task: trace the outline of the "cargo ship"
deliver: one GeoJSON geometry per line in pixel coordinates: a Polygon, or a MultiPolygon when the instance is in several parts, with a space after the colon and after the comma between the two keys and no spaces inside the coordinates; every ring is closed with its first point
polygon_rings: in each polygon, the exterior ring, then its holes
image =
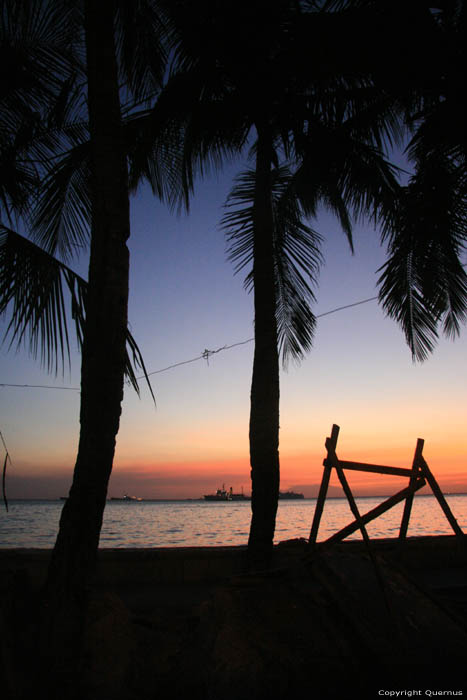
{"type": "Polygon", "coordinates": [[[225,485],[223,484],[222,488],[217,489],[216,493],[204,495],[204,500],[211,501],[233,501],[250,500],[250,498],[244,495],[242,486],[242,493],[234,493],[232,487],[230,487],[229,491],[225,491],[225,485]]]}
{"type": "Polygon", "coordinates": [[[299,493],[289,490],[291,491],[287,491],[283,492],[279,491],[279,498],[280,500],[289,499],[304,499],[304,495],[303,493],[299,493]]]}

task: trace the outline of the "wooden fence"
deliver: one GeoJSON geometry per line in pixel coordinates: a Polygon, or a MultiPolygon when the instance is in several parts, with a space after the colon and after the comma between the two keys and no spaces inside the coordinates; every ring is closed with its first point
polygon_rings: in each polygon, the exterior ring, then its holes
{"type": "Polygon", "coordinates": [[[323,461],[324,469],[310,534],[309,543],[311,549],[315,547],[320,523],[332,470],[335,469],[355,520],[331,536],[320,545],[327,546],[342,540],[359,529],[363,538],[369,547],[369,540],[366,525],[377,517],[381,515],[400,502],[405,501],[399,533],[399,540],[402,544],[406,537],[413,502],[414,494],[428,483],[454,532],[458,537],[465,539],[464,534],[453,515],[447,502],[443,495],[437,482],[422,454],[424,445],[424,439],[418,439],[411,468],[403,468],[370,464],[341,460],[337,456],[336,450],[340,427],[334,424],[330,436],[326,440],[327,457],[323,461]],[[407,477],[409,481],[408,486],[392,496],[373,509],[362,515],[359,510],[345,474],[345,470],[407,477]]]}

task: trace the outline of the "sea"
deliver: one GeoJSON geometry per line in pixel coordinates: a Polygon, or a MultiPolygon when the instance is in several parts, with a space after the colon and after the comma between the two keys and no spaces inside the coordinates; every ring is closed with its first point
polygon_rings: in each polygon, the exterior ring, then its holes
{"type": "MultiPolygon", "coordinates": [[[[248,537],[251,509],[250,501],[212,502],[194,500],[190,501],[109,501],[106,506],[100,540],[100,548],[135,548],[246,545],[248,537]]],[[[51,548],[55,543],[63,501],[57,500],[10,500],[8,512],[3,506],[0,512],[0,548],[51,548]]],[[[316,499],[280,500],[276,521],[275,542],[296,538],[308,538],[316,505],[316,499]]],[[[431,495],[415,496],[408,532],[408,536],[421,536],[454,534],[436,498],[431,495]]],[[[345,498],[330,498],[326,501],[317,540],[323,540],[354,520],[345,498]]],[[[403,504],[399,504],[369,524],[367,528],[370,538],[397,537],[403,512],[403,504]]],[[[461,529],[467,534],[467,494],[445,495],[449,506],[461,529]]],[[[383,501],[384,497],[356,498],[360,513],[364,514],[383,501]]],[[[349,538],[360,539],[361,535],[356,533],[349,538]]]]}

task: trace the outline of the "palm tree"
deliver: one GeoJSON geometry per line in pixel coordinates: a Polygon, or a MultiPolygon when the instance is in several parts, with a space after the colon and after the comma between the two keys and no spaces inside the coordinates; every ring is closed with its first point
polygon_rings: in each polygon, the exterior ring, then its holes
{"type": "Polygon", "coordinates": [[[387,197],[397,189],[393,171],[380,152],[385,134],[396,139],[398,124],[389,102],[374,92],[370,78],[360,75],[360,60],[352,67],[347,58],[350,43],[348,18],[323,13],[313,4],[282,0],[273,4],[260,1],[208,3],[191,7],[190,3],[175,3],[172,15],[182,38],[174,50],[174,73],[155,109],[161,113],[165,108],[184,125],[186,176],[187,185],[193,185],[193,173],[207,161],[215,164],[248,144],[255,166],[233,193],[233,200],[247,206],[229,216],[225,223],[233,225],[233,256],[242,265],[253,263],[247,281],[254,293],[255,341],[251,395],[250,430],[250,453],[252,484],[252,520],[248,548],[256,564],[267,561],[272,548],[279,489],[279,347],[287,355],[299,357],[310,348],[314,320],[308,304],[319,259],[316,235],[301,222],[301,215],[313,214],[320,201],[333,208],[351,241],[351,209],[358,214],[378,211],[387,197]],[[284,189],[285,167],[295,172],[284,189]],[[331,148],[331,157],[322,147],[322,137],[331,148]],[[282,199],[275,196],[276,188],[283,189],[282,199]],[[342,145],[348,149],[338,155],[342,145]]]}
{"type": "Polygon", "coordinates": [[[321,235],[304,223],[321,203],[336,212],[352,246],[351,214],[384,212],[397,188],[393,170],[373,145],[364,128],[360,133],[350,125],[353,117],[338,124],[315,123],[306,138],[306,147],[300,161],[275,168],[270,160],[266,166],[270,179],[268,197],[264,197],[264,211],[270,216],[257,220],[259,191],[264,182],[258,174],[258,155],[255,171],[242,176],[230,196],[229,206],[234,207],[224,219],[231,247],[230,254],[239,269],[252,264],[246,279],[247,286],[255,289],[255,349],[251,398],[250,439],[252,467],[260,465],[256,471],[252,468],[253,495],[257,484],[249,542],[250,552],[256,565],[267,561],[266,555],[272,546],[279,487],[278,445],[279,395],[279,351],[285,364],[289,357],[299,361],[311,347],[315,321],[310,307],[314,297],[312,287],[316,283],[321,260],[320,247],[321,235]],[[266,445],[271,446],[271,433],[275,435],[274,446],[277,466],[271,479],[272,454],[266,452],[266,445]],[[268,256],[263,252],[267,220],[269,244],[268,256]],[[270,434],[264,429],[268,411],[270,434]],[[268,492],[262,482],[268,482],[268,492]]]}
{"type": "MultiPolygon", "coordinates": [[[[352,217],[370,214],[381,226],[384,238],[392,239],[394,251],[407,237],[396,211],[407,195],[396,179],[396,170],[384,159],[385,150],[401,144],[409,126],[404,120],[408,105],[419,101],[427,70],[434,68],[444,45],[424,3],[404,14],[402,3],[361,0],[322,3],[281,1],[275,2],[209,2],[195,8],[184,2],[173,3],[171,13],[182,39],[174,48],[174,72],[153,114],[163,121],[164,110],[183,125],[186,185],[192,186],[196,169],[203,171],[206,162],[214,167],[249,144],[255,168],[241,177],[229,200],[233,208],[223,222],[230,229],[231,255],[240,268],[251,265],[245,284],[254,292],[255,338],[250,420],[250,453],[252,484],[252,519],[248,549],[256,565],[266,562],[272,547],[279,488],[279,351],[299,358],[312,345],[313,317],[308,303],[312,301],[312,286],[319,263],[318,236],[303,223],[303,218],[315,215],[319,202],[334,211],[352,246],[352,217]],[[401,86],[394,82],[393,66],[388,70],[388,54],[403,22],[404,60],[395,58],[396,70],[404,74],[401,86]],[[414,32],[422,26],[423,32],[414,49],[410,47],[414,32]]],[[[428,296],[429,270],[426,266],[418,272],[424,278],[424,314],[410,316],[408,341],[418,357],[415,343],[424,335],[427,322],[435,329],[446,308],[446,295],[438,294],[436,309],[428,296]]],[[[387,311],[404,324],[404,299],[396,298],[394,288],[383,285],[380,297],[387,311]]],[[[451,329],[462,316],[466,298],[460,281],[456,297],[451,294],[451,329]]],[[[450,239],[445,246],[445,260],[449,254],[459,283],[459,244],[450,239]]],[[[391,265],[397,262],[393,256],[388,262],[386,279],[392,280],[391,265]]]]}
{"type": "Polygon", "coordinates": [[[115,8],[112,2],[93,3],[85,2],[84,23],[86,43],[89,123],[91,146],[91,241],[87,305],[82,357],[80,439],[72,487],[61,516],[59,532],[49,571],[48,584],[54,595],[69,595],[70,589],[83,590],[85,581],[93,568],[106,498],[107,485],[112,465],[123,395],[123,376],[125,337],[127,322],[128,277],[129,261],[126,241],[130,234],[127,166],[122,136],[120,104],[114,30],[115,8]]]}
{"type": "MultiPolygon", "coordinates": [[[[11,268],[9,281],[2,288],[5,306],[25,283],[36,282],[31,292],[45,291],[45,297],[24,299],[13,308],[12,334],[21,338],[29,327],[45,344],[45,352],[67,348],[61,289],[63,281],[68,285],[82,340],[80,438],[71,491],[62,512],[59,531],[48,572],[42,644],[42,651],[59,666],[64,657],[72,665],[84,619],[86,585],[94,566],[119,423],[125,369],[128,363],[127,342],[128,263],[129,209],[128,134],[132,132],[131,105],[151,104],[163,79],[165,56],[161,43],[162,21],[156,2],[119,0],[50,3],[38,0],[16,12],[18,3],[4,1],[2,9],[2,21],[8,16],[4,36],[13,44],[19,34],[27,37],[34,18],[40,27],[53,5],[56,30],[62,44],[74,46],[69,65],[86,88],[88,129],[82,106],[79,119],[59,132],[52,123],[37,129],[25,139],[21,157],[11,149],[18,162],[25,160],[27,178],[21,179],[19,170],[2,178],[4,202],[19,209],[33,188],[42,185],[42,196],[28,220],[34,223],[42,250],[27,244],[3,226],[2,262],[11,268]],[[50,256],[56,253],[69,254],[75,243],[85,241],[90,221],[90,260],[87,286],[66,266],[50,256]],[[35,269],[19,269],[17,253],[19,248],[35,269]],[[52,165],[40,150],[44,139],[54,157],[52,165]],[[78,57],[85,48],[85,70],[78,57]],[[128,116],[127,130],[122,127],[125,109],[128,116]],[[18,197],[14,186],[24,184],[18,197]],[[130,106],[121,105],[121,94],[130,106]],[[34,147],[40,157],[33,161],[34,147]],[[43,331],[52,318],[52,326],[43,331]]],[[[51,89],[44,94],[40,83],[36,100],[45,113],[65,102],[65,113],[71,103],[64,90],[51,89]]],[[[159,169],[153,163],[147,175],[156,190],[161,189],[159,169]]],[[[18,139],[12,127],[6,138],[18,139]]],[[[52,88],[57,72],[52,71],[52,88]]]]}

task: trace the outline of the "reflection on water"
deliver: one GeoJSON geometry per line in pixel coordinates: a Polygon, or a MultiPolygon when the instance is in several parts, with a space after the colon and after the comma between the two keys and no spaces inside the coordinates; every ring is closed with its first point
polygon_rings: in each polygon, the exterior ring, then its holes
{"type": "MultiPolygon", "coordinates": [[[[121,547],[193,546],[220,545],[243,545],[247,543],[251,511],[249,502],[220,502],[186,501],[144,502],[109,502],[106,508],[100,543],[102,548],[121,547]]],[[[53,546],[57,532],[62,503],[58,501],[17,501],[11,503],[9,513],[3,511],[0,516],[0,547],[30,547],[45,548],[53,546]]],[[[278,510],[275,541],[299,537],[308,538],[316,502],[314,498],[300,501],[280,501],[278,510]]],[[[408,536],[447,534],[453,533],[439,505],[433,496],[415,497],[408,536]]],[[[323,540],[353,520],[347,501],[343,499],[330,499],[326,502],[317,540],[323,540]]],[[[376,538],[397,536],[402,516],[403,504],[399,504],[367,526],[370,537],[376,538]]],[[[461,528],[467,533],[467,494],[446,496],[446,498],[461,528]]],[[[361,513],[371,510],[384,498],[361,498],[356,500],[361,513]]],[[[358,532],[350,538],[360,538],[358,532]]]]}

